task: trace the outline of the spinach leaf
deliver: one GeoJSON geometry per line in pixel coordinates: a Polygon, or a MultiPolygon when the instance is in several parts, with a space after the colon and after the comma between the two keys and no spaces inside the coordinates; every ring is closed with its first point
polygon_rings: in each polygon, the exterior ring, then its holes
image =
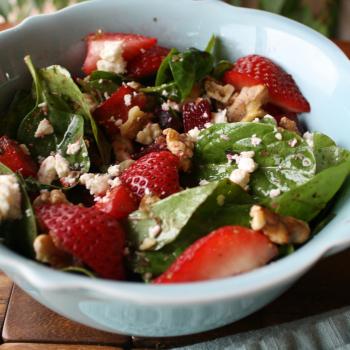
{"type": "Polygon", "coordinates": [[[126,80],[126,78],[122,76],[112,72],[105,71],[101,71],[95,70],[97,71],[92,72],[90,76],[89,77],[91,81],[94,81],[102,79],[103,80],[109,80],[113,82],[118,85],[121,85],[124,80],[126,80]]]}
{"type": "Polygon", "coordinates": [[[62,187],[52,185],[48,185],[40,183],[39,181],[34,178],[30,177],[26,177],[24,180],[24,185],[27,192],[35,193],[40,191],[43,190],[48,190],[59,189],[62,187]]]}
{"type": "Polygon", "coordinates": [[[243,151],[255,151],[254,161],[258,164],[257,170],[253,173],[249,184],[252,194],[264,198],[269,195],[271,190],[276,189],[286,192],[309,181],[315,175],[316,164],[313,152],[304,139],[294,133],[281,129],[277,129],[275,125],[269,122],[259,123],[240,122],[229,124],[216,124],[201,132],[199,140],[196,145],[194,163],[196,167],[197,178],[213,181],[227,177],[237,165],[228,161],[227,154],[237,154],[243,151]],[[253,146],[252,137],[258,138],[261,142],[253,146]],[[290,141],[295,139],[298,143],[293,147],[289,146],[290,141]],[[278,132],[281,140],[275,138],[278,132]]]}
{"type": "Polygon", "coordinates": [[[174,55],[179,53],[177,49],[173,48],[164,59],[161,64],[157,72],[156,78],[155,81],[155,85],[158,86],[165,84],[172,80],[172,77],[170,67],[170,62],[172,58],[174,55]]]}
{"type": "Polygon", "coordinates": [[[129,215],[128,222],[128,239],[134,249],[138,249],[144,239],[149,236],[149,230],[156,225],[160,225],[162,231],[156,239],[156,245],[146,252],[136,252],[133,257],[132,265],[135,272],[142,273],[150,272],[154,275],[160,274],[193,242],[213,230],[221,226],[234,224],[238,225],[249,226],[249,211],[253,202],[252,198],[239,187],[226,180],[220,181],[182,191],[152,205],[149,212],[137,211],[129,215]]]}
{"type": "Polygon", "coordinates": [[[33,155],[37,156],[46,157],[52,152],[60,152],[68,161],[72,169],[86,172],[89,170],[90,164],[87,148],[84,141],[84,117],[89,118],[88,111],[80,91],[73,81],[72,81],[68,72],[62,68],[57,66],[51,67],[37,71],[34,67],[29,57],[26,60],[28,67],[33,76],[36,99],[35,107],[22,121],[19,127],[17,135],[17,139],[30,147],[33,155]],[[39,124],[45,117],[49,120],[55,132],[42,138],[36,138],[35,133],[39,124]],[[67,155],[68,144],[80,143],[80,149],[73,155],[67,155]],[[39,104],[44,104],[47,109],[41,108],[39,104]],[[72,113],[73,110],[81,114],[76,114],[72,113]]]}
{"type": "Polygon", "coordinates": [[[184,52],[174,55],[171,58],[169,64],[174,80],[177,86],[181,93],[182,101],[191,93],[193,87],[196,82],[202,79],[211,72],[213,68],[214,62],[213,56],[207,52],[192,48],[184,52]]]}
{"type": "Polygon", "coordinates": [[[165,94],[167,98],[179,102],[181,99],[180,93],[174,81],[170,83],[157,86],[141,88],[140,91],[146,93],[162,95],[165,94]]]}
{"type": "Polygon", "coordinates": [[[289,191],[275,198],[266,200],[265,203],[276,212],[282,215],[294,217],[308,222],[312,219],[322,210],[338,191],[348,176],[350,171],[350,161],[349,159],[339,164],[332,166],[315,175],[311,180],[300,186],[292,189],[289,191]]]}
{"type": "Polygon", "coordinates": [[[233,65],[232,63],[226,60],[222,60],[218,62],[218,63],[214,68],[212,75],[215,79],[220,80],[223,76],[225,72],[231,69],[232,69],[233,65]]]}
{"type": "Polygon", "coordinates": [[[312,134],[313,138],[313,150],[315,155],[316,161],[316,172],[318,173],[327,168],[341,163],[346,160],[350,158],[350,153],[349,151],[337,146],[335,142],[329,137],[320,133],[316,132],[312,134]]]}
{"type": "Polygon", "coordinates": [[[14,98],[6,114],[1,118],[0,125],[0,134],[9,136],[11,138],[15,138],[17,133],[18,128],[21,122],[28,113],[34,108],[35,102],[31,94],[25,91],[21,90],[16,93],[14,98]]]}
{"type": "Polygon", "coordinates": [[[215,35],[212,35],[204,51],[210,54],[211,53],[213,53],[214,49],[215,49],[216,41],[217,40],[215,35]]]}
{"type": "Polygon", "coordinates": [[[7,174],[5,175],[14,174],[17,178],[21,189],[22,201],[22,218],[17,220],[3,222],[0,226],[0,231],[5,240],[5,244],[17,252],[33,259],[35,255],[33,245],[34,241],[37,236],[37,232],[36,219],[34,213],[28,194],[27,194],[24,181],[21,175],[15,174],[8,168],[4,164],[0,163],[0,174],[7,174]]]}

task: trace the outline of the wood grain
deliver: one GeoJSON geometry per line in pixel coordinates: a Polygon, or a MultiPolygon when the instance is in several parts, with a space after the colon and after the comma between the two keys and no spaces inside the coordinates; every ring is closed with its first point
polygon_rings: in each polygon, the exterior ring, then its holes
{"type": "MultiPolygon", "coordinates": [[[[8,277],[1,272],[0,273],[0,332],[2,329],[8,302],[10,296],[10,292],[12,287],[12,283],[8,277]]],[[[1,340],[0,338],[0,342],[1,344],[1,340]]]]}
{"type": "Polygon", "coordinates": [[[74,345],[55,344],[23,343],[9,343],[0,346],[0,350],[123,350],[120,348],[108,346],[104,346],[74,345]]]}
{"type": "Polygon", "coordinates": [[[2,335],[5,342],[60,343],[83,344],[98,344],[120,346],[125,346],[129,344],[130,338],[126,336],[104,332],[84,326],[64,318],[49,310],[35,301],[15,285],[12,292],[5,321],[2,335]]]}

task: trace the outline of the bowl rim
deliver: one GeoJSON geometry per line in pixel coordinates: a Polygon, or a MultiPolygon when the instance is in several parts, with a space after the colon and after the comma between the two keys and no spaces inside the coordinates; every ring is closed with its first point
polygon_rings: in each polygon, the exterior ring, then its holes
{"type": "MultiPolygon", "coordinates": [[[[218,301],[251,295],[297,278],[330,250],[335,247],[345,249],[350,243],[350,238],[345,235],[346,229],[329,239],[312,239],[305,245],[292,254],[280,260],[244,274],[223,279],[198,282],[161,285],[154,285],[123,281],[113,281],[101,279],[92,280],[81,276],[64,273],[25,258],[11,251],[0,244],[0,266],[2,265],[5,271],[13,271],[25,281],[39,289],[58,292],[78,289],[92,295],[100,294],[112,299],[131,300],[138,303],[154,305],[170,304],[175,305],[209,303],[214,300],[218,301]]],[[[178,0],[178,2],[189,3],[199,3],[210,6],[222,6],[223,11],[229,11],[261,17],[262,16],[296,35],[302,35],[308,40],[316,41],[345,71],[350,71],[350,62],[344,53],[331,41],[319,33],[297,22],[278,15],[259,10],[235,7],[219,0],[178,0]]],[[[47,19],[64,17],[67,13],[87,7],[93,7],[98,3],[102,3],[102,0],[92,0],[87,2],[79,3],[51,14],[41,14],[30,17],[15,27],[7,29],[0,33],[0,43],[3,36],[18,34],[32,26],[36,26],[47,19]]],[[[332,222],[322,231],[331,231],[336,222],[332,222]]],[[[119,6],[115,0],[104,0],[103,2],[119,6]]],[[[135,3],[139,0],[121,0],[121,2],[135,3]]],[[[155,3],[160,0],[148,0],[155,3]]]]}

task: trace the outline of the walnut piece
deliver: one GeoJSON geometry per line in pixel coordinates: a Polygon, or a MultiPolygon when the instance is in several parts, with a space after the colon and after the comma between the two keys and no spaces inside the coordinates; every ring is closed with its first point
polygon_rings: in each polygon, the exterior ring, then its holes
{"type": "Polygon", "coordinates": [[[120,162],[131,159],[131,154],[134,152],[132,144],[130,140],[120,135],[116,135],[112,144],[113,149],[115,157],[118,162],[120,162]]]}
{"type": "Polygon", "coordinates": [[[279,126],[289,131],[296,132],[294,133],[300,134],[300,132],[295,121],[290,119],[289,118],[284,116],[280,119],[279,126]]]}
{"type": "Polygon", "coordinates": [[[227,117],[229,122],[250,121],[254,120],[255,118],[264,116],[266,114],[261,107],[263,105],[268,101],[268,89],[263,85],[257,85],[255,86],[242,88],[239,94],[235,94],[231,100],[233,100],[232,104],[227,108],[227,117]]]}
{"type": "Polygon", "coordinates": [[[171,153],[177,156],[180,160],[180,169],[186,172],[190,170],[191,164],[191,159],[193,156],[194,143],[191,136],[184,134],[180,134],[175,130],[171,128],[168,128],[162,131],[166,138],[167,147],[171,153]]]}
{"type": "Polygon", "coordinates": [[[136,137],[136,141],[144,145],[149,145],[154,142],[155,139],[162,134],[162,131],[158,123],[148,123],[142,130],[138,132],[136,137]]]}
{"type": "Polygon", "coordinates": [[[127,121],[123,123],[120,127],[120,131],[121,135],[122,136],[130,140],[134,140],[136,137],[137,133],[143,129],[150,120],[150,115],[142,111],[138,106],[135,106],[130,109],[128,113],[128,117],[127,121]]]}
{"type": "Polygon", "coordinates": [[[206,79],[204,86],[206,93],[208,97],[216,100],[224,104],[228,103],[233,94],[235,89],[233,85],[229,84],[223,85],[219,83],[212,79],[206,79]]]}
{"type": "Polygon", "coordinates": [[[38,197],[34,199],[33,205],[35,206],[39,206],[45,204],[62,204],[60,203],[70,204],[65,195],[61,190],[53,189],[55,190],[49,191],[42,191],[38,197]]]}
{"type": "Polygon", "coordinates": [[[43,263],[48,264],[54,267],[58,268],[62,268],[73,264],[73,257],[69,254],[62,250],[56,247],[50,235],[48,234],[42,234],[35,238],[34,245],[34,250],[36,254],[36,260],[37,260],[43,263]]]}
{"type": "Polygon", "coordinates": [[[273,243],[280,244],[284,244],[293,243],[300,244],[306,241],[310,235],[310,229],[307,223],[305,222],[289,216],[282,216],[273,212],[266,208],[256,205],[252,205],[250,212],[250,216],[252,217],[251,224],[251,228],[254,230],[261,230],[273,243]]]}

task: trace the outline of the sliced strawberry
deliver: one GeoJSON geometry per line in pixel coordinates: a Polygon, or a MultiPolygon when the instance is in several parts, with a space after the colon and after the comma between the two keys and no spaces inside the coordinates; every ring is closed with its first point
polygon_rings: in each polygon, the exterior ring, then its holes
{"type": "Polygon", "coordinates": [[[94,33],[96,34],[91,34],[86,37],[87,48],[87,52],[85,60],[82,69],[87,75],[93,72],[96,68],[97,62],[100,58],[100,52],[103,50],[105,42],[112,41],[123,41],[123,51],[122,55],[125,60],[128,61],[139,55],[142,51],[150,48],[156,44],[157,40],[156,38],[148,37],[141,35],[137,34],[119,33],[94,33]]]}
{"type": "Polygon", "coordinates": [[[147,50],[128,62],[127,71],[129,76],[135,79],[138,79],[154,75],[157,71],[163,60],[168,54],[170,50],[166,48],[162,47],[156,45],[147,50]]]}
{"type": "Polygon", "coordinates": [[[271,243],[263,233],[242,227],[238,226],[225,226],[214,231],[208,235],[198,240],[186,249],[169,268],[166,272],[153,281],[156,283],[171,283],[190,282],[222,278],[235,275],[249,271],[265,264],[277,255],[278,251],[275,245],[271,243]]]}
{"type": "Polygon", "coordinates": [[[182,110],[183,116],[183,122],[185,133],[192,129],[196,127],[199,129],[203,129],[206,123],[209,123],[211,119],[211,107],[210,102],[206,99],[201,98],[197,98],[195,101],[191,102],[184,103],[182,110]]]}
{"type": "Polygon", "coordinates": [[[71,254],[82,261],[102,277],[113,279],[123,279],[125,275],[124,270],[123,259],[125,243],[124,232],[117,220],[109,215],[93,207],[87,208],[78,205],[62,204],[45,204],[35,208],[36,216],[41,226],[48,231],[57,247],[71,254]]]}
{"type": "Polygon", "coordinates": [[[141,110],[144,109],[147,103],[147,97],[142,93],[136,93],[136,91],[130,87],[124,84],[105,101],[100,104],[94,112],[93,115],[97,122],[105,127],[109,135],[114,136],[119,130],[119,126],[127,120],[128,116],[128,112],[131,108],[135,106],[139,106],[141,110]]]}
{"type": "Polygon", "coordinates": [[[112,216],[117,219],[122,219],[128,216],[131,212],[135,211],[138,207],[138,201],[128,187],[124,185],[119,185],[106,194],[100,201],[95,204],[96,208],[112,216]]]}
{"type": "Polygon", "coordinates": [[[232,70],[227,71],[224,75],[223,79],[225,83],[231,84],[240,89],[247,86],[251,86],[259,84],[263,84],[268,86],[270,102],[287,110],[293,112],[309,112],[311,107],[300,91],[293,78],[280,67],[270,60],[268,58],[257,55],[248,55],[237,60],[232,70]]]}
{"type": "Polygon", "coordinates": [[[145,155],[137,160],[128,168],[123,172],[120,178],[123,183],[127,185],[138,198],[142,198],[147,190],[151,193],[161,198],[164,198],[180,190],[178,170],[179,160],[178,158],[168,151],[163,151],[159,152],[153,152],[145,155]]]}
{"type": "Polygon", "coordinates": [[[6,136],[2,136],[0,139],[0,162],[2,163],[15,172],[19,172],[25,177],[31,176],[35,178],[38,170],[37,165],[25,151],[17,142],[10,139],[6,136]]]}

